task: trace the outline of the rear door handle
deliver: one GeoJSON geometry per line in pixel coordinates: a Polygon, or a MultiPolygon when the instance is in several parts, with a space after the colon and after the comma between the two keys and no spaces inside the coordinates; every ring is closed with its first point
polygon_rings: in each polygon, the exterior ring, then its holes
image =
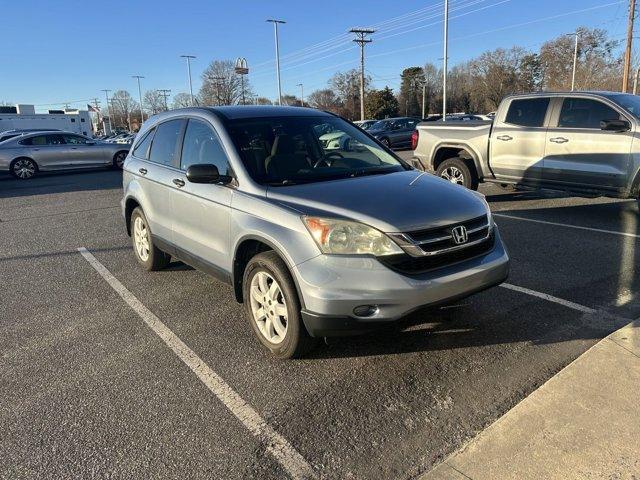
{"type": "Polygon", "coordinates": [[[184,186],[185,184],[184,180],[177,178],[172,180],[175,185],[180,188],[184,186]]]}
{"type": "Polygon", "coordinates": [[[505,141],[509,141],[513,139],[514,138],[508,135],[502,135],[497,137],[495,137],[499,140],[505,141]]]}
{"type": "Polygon", "coordinates": [[[147,174],[147,169],[143,168],[140,168],[139,171],[140,174],[145,175],[147,174]]]}
{"type": "Polygon", "coordinates": [[[550,143],[551,142],[560,144],[569,142],[570,141],[566,138],[562,137],[555,137],[550,139],[550,143]]]}

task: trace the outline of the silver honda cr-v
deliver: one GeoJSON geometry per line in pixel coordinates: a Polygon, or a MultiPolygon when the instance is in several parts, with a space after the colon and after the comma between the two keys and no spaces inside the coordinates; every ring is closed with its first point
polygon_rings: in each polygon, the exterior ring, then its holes
{"type": "Polygon", "coordinates": [[[276,355],[285,358],[303,355],[318,337],[358,333],[396,320],[421,306],[447,303],[503,282],[507,276],[510,262],[484,196],[412,168],[367,134],[338,116],[303,107],[241,107],[178,109],[152,117],[144,125],[124,164],[122,209],[138,262],[149,271],[164,268],[173,256],[232,285],[237,301],[244,302],[249,322],[259,341],[276,355]]]}

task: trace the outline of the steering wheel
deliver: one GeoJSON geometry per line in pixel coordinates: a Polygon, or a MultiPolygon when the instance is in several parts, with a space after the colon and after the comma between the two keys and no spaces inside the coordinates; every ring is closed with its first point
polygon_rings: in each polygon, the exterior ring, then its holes
{"type": "Polygon", "coordinates": [[[317,168],[320,167],[324,162],[324,166],[331,167],[332,163],[330,159],[330,157],[334,156],[338,158],[344,158],[344,156],[338,152],[330,152],[326,154],[325,153],[324,157],[317,161],[313,166],[313,168],[317,168]]]}

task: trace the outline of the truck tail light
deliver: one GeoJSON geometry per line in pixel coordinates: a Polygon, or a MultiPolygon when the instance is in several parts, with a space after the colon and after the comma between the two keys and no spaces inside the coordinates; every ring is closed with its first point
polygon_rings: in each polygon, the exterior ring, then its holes
{"type": "Polygon", "coordinates": [[[417,148],[418,141],[419,137],[419,132],[418,130],[414,130],[411,135],[411,149],[414,150],[417,148]]]}

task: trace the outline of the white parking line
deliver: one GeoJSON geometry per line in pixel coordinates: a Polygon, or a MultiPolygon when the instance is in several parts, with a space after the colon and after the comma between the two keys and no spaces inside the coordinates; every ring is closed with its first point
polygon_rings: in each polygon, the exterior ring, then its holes
{"type": "Polygon", "coordinates": [[[506,283],[500,284],[500,286],[511,290],[526,294],[552,302],[562,305],[566,307],[586,313],[595,313],[596,310],[573,302],[540,292],[526,288],[506,283]]]}
{"type": "Polygon", "coordinates": [[[143,304],[118,280],[85,248],[81,247],[77,250],[103,278],[141,318],[165,343],[196,375],[202,382],[254,436],[266,445],[267,450],[277,460],[293,479],[313,479],[317,477],[312,467],[288,441],[263,420],[257,412],[200,358],[153,313],[143,304]]]}
{"type": "Polygon", "coordinates": [[[574,225],[540,220],[508,215],[497,213],[492,213],[492,216],[537,223],[570,228],[592,231],[600,233],[612,234],[617,235],[635,238],[640,238],[640,235],[626,232],[622,232],[610,230],[588,227],[574,225]]]}

